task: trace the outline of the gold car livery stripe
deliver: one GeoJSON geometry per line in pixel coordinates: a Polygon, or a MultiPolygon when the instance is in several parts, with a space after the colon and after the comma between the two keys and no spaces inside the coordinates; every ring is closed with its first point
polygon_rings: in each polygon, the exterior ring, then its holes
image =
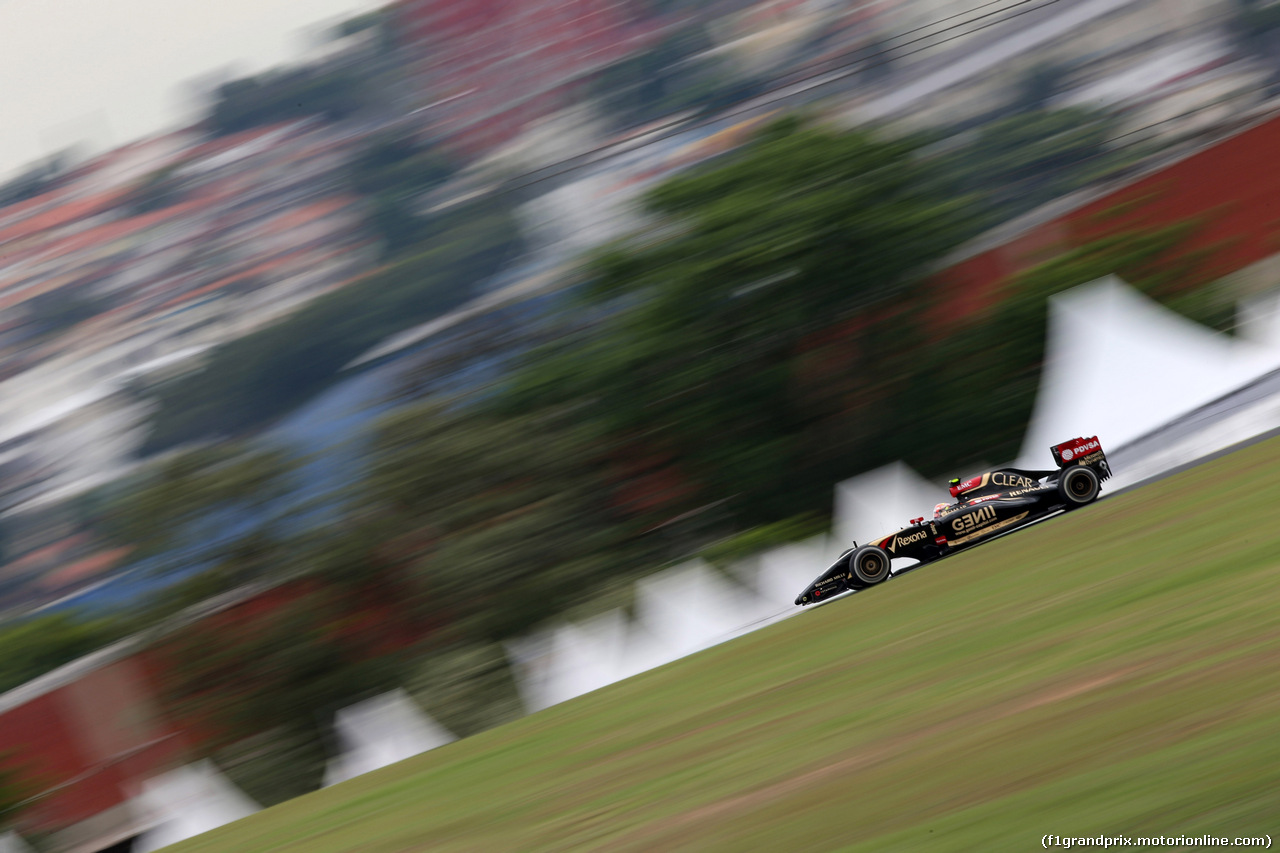
{"type": "Polygon", "coordinates": [[[1020,521],[1028,515],[1028,511],[1008,519],[985,527],[961,538],[949,540],[952,546],[958,546],[970,541],[989,536],[1020,521]]]}

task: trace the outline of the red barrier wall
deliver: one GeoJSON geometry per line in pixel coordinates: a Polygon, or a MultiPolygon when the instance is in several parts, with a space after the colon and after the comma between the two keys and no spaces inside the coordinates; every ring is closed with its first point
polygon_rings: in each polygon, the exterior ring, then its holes
{"type": "Polygon", "coordinates": [[[974,314],[997,299],[1000,288],[1014,276],[1062,252],[1085,244],[1117,227],[1106,215],[1119,209],[1125,211],[1118,221],[1127,225],[1168,226],[1195,220],[1200,223],[1187,248],[1209,250],[1215,270],[1225,275],[1280,252],[1280,169],[1274,168],[1275,152],[1280,151],[1280,118],[1271,118],[1118,187],[1098,193],[1059,215],[1018,232],[1003,242],[993,232],[973,242],[996,241],[995,245],[965,257],[932,276],[935,292],[940,296],[939,321],[945,323],[974,314]]]}

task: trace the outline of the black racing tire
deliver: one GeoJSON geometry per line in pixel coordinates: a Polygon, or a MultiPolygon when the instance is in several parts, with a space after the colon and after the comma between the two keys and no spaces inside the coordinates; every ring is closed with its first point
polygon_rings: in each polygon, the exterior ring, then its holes
{"type": "Polygon", "coordinates": [[[1085,466],[1075,466],[1063,470],[1058,481],[1058,491],[1066,506],[1071,509],[1078,508],[1089,504],[1096,500],[1100,491],[1100,479],[1096,472],[1085,466]]]}
{"type": "Polygon", "coordinates": [[[871,545],[866,545],[854,551],[849,560],[850,570],[852,574],[851,585],[855,584],[867,587],[881,583],[889,577],[891,568],[890,558],[887,552],[877,546],[871,545]]]}

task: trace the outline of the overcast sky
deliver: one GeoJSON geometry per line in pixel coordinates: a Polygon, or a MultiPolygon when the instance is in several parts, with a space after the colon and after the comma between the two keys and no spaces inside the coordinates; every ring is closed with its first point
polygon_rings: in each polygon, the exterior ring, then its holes
{"type": "Polygon", "coordinates": [[[189,83],[227,67],[240,74],[256,72],[301,55],[316,27],[383,4],[366,0],[0,0],[0,180],[25,164],[85,139],[99,149],[117,146],[190,118],[197,107],[189,83]]]}

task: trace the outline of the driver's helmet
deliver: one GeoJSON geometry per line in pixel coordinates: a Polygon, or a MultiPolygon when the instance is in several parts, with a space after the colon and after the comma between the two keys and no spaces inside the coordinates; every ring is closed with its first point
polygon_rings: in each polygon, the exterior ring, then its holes
{"type": "Polygon", "coordinates": [[[938,518],[946,509],[950,507],[950,504],[946,503],[937,503],[934,508],[934,518],[938,518]]]}

